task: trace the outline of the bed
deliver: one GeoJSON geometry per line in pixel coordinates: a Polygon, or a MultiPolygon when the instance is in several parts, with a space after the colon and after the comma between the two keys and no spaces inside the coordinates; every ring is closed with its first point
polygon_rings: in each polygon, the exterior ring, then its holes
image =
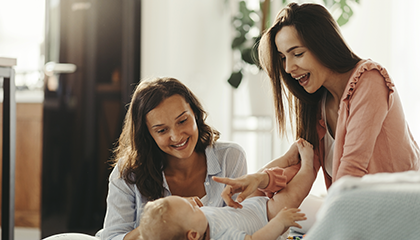
{"type": "Polygon", "coordinates": [[[337,239],[343,240],[350,239],[370,239],[420,239],[420,171],[408,171],[399,173],[383,173],[368,175],[361,178],[347,176],[340,179],[332,185],[324,202],[316,215],[316,220],[307,233],[304,240],[337,239]]]}

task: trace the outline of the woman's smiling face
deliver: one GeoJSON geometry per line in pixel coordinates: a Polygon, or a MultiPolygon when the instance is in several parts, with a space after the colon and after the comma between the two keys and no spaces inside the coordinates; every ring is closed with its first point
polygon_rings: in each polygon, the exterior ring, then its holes
{"type": "Polygon", "coordinates": [[[160,149],[167,154],[169,158],[185,159],[190,157],[194,152],[198,139],[199,131],[195,119],[194,113],[189,105],[182,96],[176,94],[164,100],[155,108],[146,115],[147,126],[151,135],[160,149]]]}
{"type": "Polygon", "coordinates": [[[314,93],[323,85],[327,79],[327,77],[331,71],[328,68],[321,64],[319,60],[312,54],[310,50],[303,45],[297,32],[294,26],[285,26],[275,35],[275,43],[279,54],[280,54],[285,72],[289,74],[298,81],[301,86],[309,93],[314,93]]]}

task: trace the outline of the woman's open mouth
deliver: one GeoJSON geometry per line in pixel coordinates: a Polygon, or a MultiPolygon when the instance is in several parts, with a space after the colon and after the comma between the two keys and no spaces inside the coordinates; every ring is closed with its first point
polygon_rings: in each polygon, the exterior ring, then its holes
{"type": "Polygon", "coordinates": [[[310,73],[309,73],[302,75],[296,78],[295,78],[299,83],[303,88],[306,84],[307,86],[308,80],[309,82],[310,73]]]}
{"type": "Polygon", "coordinates": [[[189,139],[188,137],[184,142],[181,143],[176,145],[171,145],[175,148],[182,148],[183,147],[188,143],[189,139]]]}

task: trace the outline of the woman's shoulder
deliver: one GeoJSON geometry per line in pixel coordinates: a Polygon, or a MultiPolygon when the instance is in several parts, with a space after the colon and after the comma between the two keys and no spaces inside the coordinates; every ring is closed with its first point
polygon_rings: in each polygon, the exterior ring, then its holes
{"type": "Polygon", "coordinates": [[[208,174],[223,174],[219,176],[238,177],[246,173],[246,155],[244,149],[238,144],[233,142],[223,141],[218,140],[213,145],[206,147],[206,155],[208,167],[208,174]]]}
{"type": "Polygon", "coordinates": [[[350,98],[353,94],[360,82],[365,80],[374,81],[378,81],[382,82],[392,91],[394,91],[394,84],[389,75],[386,69],[380,64],[370,59],[364,59],[359,62],[355,68],[352,75],[349,80],[347,90],[346,98],[350,98]]]}
{"type": "Polygon", "coordinates": [[[208,146],[213,149],[213,151],[217,152],[234,151],[241,152],[245,153],[244,149],[237,143],[228,141],[224,141],[218,140],[212,146],[208,146]]]}
{"type": "Polygon", "coordinates": [[[388,74],[384,66],[381,65],[381,64],[370,59],[363,59],[359,61],[355,68],[353,75],[357,75],[362,74],[367,71],[376,70],[377,70],[383,74],[388,75],[388,74]]]}
{"type": "Polygon", "coordinates": [[[222,141],[218,140],[212,145],[207,147],[206,149],[206,153],[207,159],[212,159],[217,160],[220,164],[228,159],[234,159],[238,160],[247,158],[244,150],[239,144],[232,142],[226,141],[222,141]]]}
{"type": "MultiPolygon", "coordinates": [[[[125,170],[124,167],[125,167],[124,164],[125,164],[124,159],[119,159],[114,165],[113,163],[113,168],[109,176],[109,181],[124,181],[125,183],[124,177],[123,175],[125,170]]],[[[132,174],[126,177],[129,177],[130,179],[134,179],[134,175],[132,174]]]]}
{"type": "Polygon", "coordinates": [[[136,185],[134,184],[128,183],[124,178],[121,173],[122,164],[119,161],[113,168],[109,176],[109,187],[119,189],[119,191],[122,191],[127,193],[131,193],[136,192],[136,185]]]}
{"type": "Polygon", "coordinates": [[[122,178],[120,169],[122,164],[119,162],[117,162],[113,167],[111,173],[110,172],[109,179],[110,181],[122,178]]]}

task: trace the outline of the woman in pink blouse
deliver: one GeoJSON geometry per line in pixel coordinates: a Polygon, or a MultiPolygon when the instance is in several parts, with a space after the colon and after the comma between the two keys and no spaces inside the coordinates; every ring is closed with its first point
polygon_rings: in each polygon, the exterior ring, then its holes
{"type": "MultiPolygon", "coordinates": [[[[322,166],[327,189],[334,182],[345,175],[358,176],[382,172],[398,172],[419,169],[419,148],[412,136],[405,119],[401,102],[393,82],[384,68],[374,61],[361,59],[347,46],[333,17],[323,6],[316,4],[301,4],[291,3],[279,12],[273,25],[263,34],[259,46],[259,58],[262,68],[267,72],[272,84],[276,114],[280,132],[284,134],[287,117],[286,111],[295,116],[295,126],[296,138],[303,138],[313,144],[315,153],[314,160],[314,171],[317,172],[322,166]],[[289,110],[285,103],[285,99],[288,100],[289,110]]],[[[228,189],[224,193],[224,200],[231,206],[239,206],[230,199],[231,194],[245,190],[238,199],[242,199],[256,188],[251,181],[241,179],[236,182],[236,190],[232,192],[228,189]]],[[[285,155],[270,162],[265,168],[277,166],[284,162],[293,163],[299,159],[297,145],[293,145],[285,155]]],[[[297,201],[302,201],[310,191],[304,189],[297,201]]],[[[289,177],[293,177],[297,167],[287,169],[289,177]]],[[[314,181],[315,177],[309,177],[307,181],[314,181]]]]}

